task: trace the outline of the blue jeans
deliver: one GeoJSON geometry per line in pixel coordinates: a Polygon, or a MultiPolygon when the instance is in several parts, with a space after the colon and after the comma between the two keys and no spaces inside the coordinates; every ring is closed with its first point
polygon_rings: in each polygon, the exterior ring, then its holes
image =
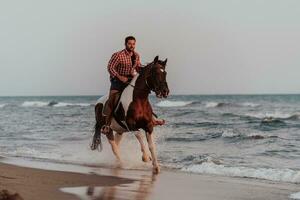
{"type": "Polygon", "coordinates": [[[128,84],[129,83],[124,83],[118,79],[116,78],[111,78],[110,81],[111,81],[111,85],[110,90],[119,90],[117,91],[122,92],[128,84]]]}

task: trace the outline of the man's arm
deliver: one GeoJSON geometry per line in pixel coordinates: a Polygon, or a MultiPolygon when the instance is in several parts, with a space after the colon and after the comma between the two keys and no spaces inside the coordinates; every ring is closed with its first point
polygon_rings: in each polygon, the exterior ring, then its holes
{"type": "Polygon", "coordinates": [[[108,64],[108,71],[112,77],[116,77],[117,78],[121,81],[123,82],[127,82],[128,80],[128,78],[124,76],[119,75],[117,71],[116,72],[116,68],[119,63],[119,57],[118,53],[114,53],[111,58],[108,64]]]}
{"type": "Polygon", "coordinates": [[[136,64],[135,68],[138,73],[140,72],[141,68],[141,63],[139,54],[136,53],[136,64]]]}
{"type": "Polygon", "coordinates": [[[119,63],[119,58],[118,53],[114,53],[111,58],[109,62],[107,67],[109,74],[113,77],[118,77],[118,74],[115,68],[116,68],[116,67],[119,63]]]}

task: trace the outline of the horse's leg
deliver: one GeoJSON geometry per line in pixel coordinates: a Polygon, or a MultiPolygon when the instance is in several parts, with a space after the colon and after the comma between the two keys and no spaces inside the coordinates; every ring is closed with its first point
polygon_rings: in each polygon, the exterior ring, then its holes
{"type": "Polygon", "coordinates": [[[113,152],[117,159],[118,164],[121,164],[121,160],[119,150],[118,144],[117,146],[114,136],[112,129],[107,135],[106,135],[109,142],[111,146],[113,152]]]}
{"type": "Polygon", "coordinates": [[[156,148],[154,143],[153,140],[153,133],[154,135],[153,131],[152,133],[147,132],[146,135],[149,149],[151,153],[152,158],[153,172],[154,173],[156,174],[160,172],[160,168],[158,164],[156,152],[156,148]]]}
{"type": "Polygon", "coordinates": [[[99,103],[95,105],[95,119],[96,121],[94,129],[94,134],[91,146],[91,150],[96,150],[98,148],[100,150],[102,150],[101,133],[101,128],[105,123],[105,116],[102,115],[103,104],[101,103],[99,103]]]}
{"type": "Polygon", "coordinates": [[[115,141],[118,147],[119,147],[121,139],[122,139],[123,133],[120,133],[118,131],[115,135],[115,141]]]}
{"type": "Polygon", "coordinates": [[[147,154],[145,146],[143,141],[143,137],[141,131],[137,131],[136,133],[135,131],[135,135],[139,142],[141,147],[141,151],[143,155],[142,156],[142,161],[145,162],[149,162],[151,159],[151,157],[147,154]]]}

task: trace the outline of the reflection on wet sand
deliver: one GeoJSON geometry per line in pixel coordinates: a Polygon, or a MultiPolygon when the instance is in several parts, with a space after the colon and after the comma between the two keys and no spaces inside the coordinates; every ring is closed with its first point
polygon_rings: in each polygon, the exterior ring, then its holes
{"type": "MultiPolygon", "coordinates": [[[[62,188],[61,190],[64,192],[74,194],[82,200],[114,200],[118,199],[131,200],[143,200],[147,199],[152,189],[157,176],[157,175],[153,174],[149,172],[149,174],[143,173],[134,175],[134,182],[129,184],[123,184],[115,186],[103,187],[86,186],[82,187],[78,187],[62,188]]],[[[121,170],[115,169],[111,171],[113,176],[121,176],[121,170]]]]}

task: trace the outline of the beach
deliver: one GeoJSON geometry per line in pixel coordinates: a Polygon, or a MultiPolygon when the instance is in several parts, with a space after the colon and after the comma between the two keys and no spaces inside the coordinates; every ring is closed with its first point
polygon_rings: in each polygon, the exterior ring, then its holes
{"type": "Polygon", "coordinates": [[[0,70],[0,200],[300,200],[300,58],[300,0],[280,1],[269,0],[259,1],[221,1],[134,1],[17,1],[1,1],[0,70]]]}
{"type": "Polygon", "coordinates": [[[180,199],[191,200],[195,199],[216,200],[251,200],[278,200],[289,199],[290,195],[299,191],[299,185],[295,184],[274,182],[262,180],[245,178],[234,178],[218,176],[183,173],[170,170],[163,170],[161,174],[155,175],[148,171],[140,170],[131,170],[91,168],[89,173],[85,172],[68,172],[52,170],[47,170],[18,166],[10,164],[0,163],[0,190],[6,189],[12,193],[17,192],[24,200],[61,200],[84,199],[88,200],[97,199],[132,199],[136,200],[153,199],[180,199]]]}
{"type": "Polygon", "coordinates": [[[73,195],[66,193],[61,192],[59,189],[63,187],[76,187],[84,185],[93,186],[114,186],[118,184],[130,183],[133,180],[126,179],[110,176],[104,176],[92,174],[86,174],[67,172],[36,169],[25,167],[16,166],[2,163],[0,166],[0,188],[1,190],[5,189],[13,193],[18,193],[22,198],[30,200],[36,200],[45,199],[43,200],[65,199],[67,200],[76,199],[73,195]]]}

